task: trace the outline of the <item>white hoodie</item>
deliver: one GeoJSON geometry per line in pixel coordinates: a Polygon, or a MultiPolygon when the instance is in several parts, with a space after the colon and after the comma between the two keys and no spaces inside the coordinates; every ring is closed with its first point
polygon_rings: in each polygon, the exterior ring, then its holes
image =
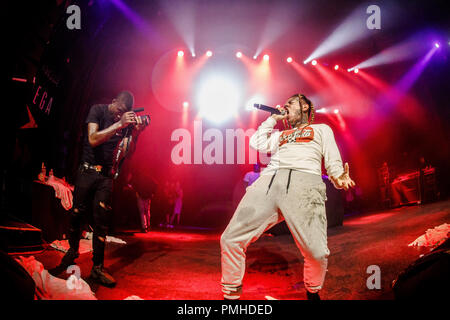
{"type": "Polygon", "coordinates": [[[272,174],[279,169],[291,169],[313,174],[321,175],[321,163],[323,157],[326,170],[329,176],[338,177],[344,172],[342,161],[334,136],[332,129],[326,124],[313,124],[301,129],[293,128],[295,129],[280,131],[272,131],[277,121],[270,117],[263,122],[255,133],[250,139],[250,146],[255,149],[261,152],[270,152],[272,156],[269,165],[262,172],[263,175],[272,174]]]}

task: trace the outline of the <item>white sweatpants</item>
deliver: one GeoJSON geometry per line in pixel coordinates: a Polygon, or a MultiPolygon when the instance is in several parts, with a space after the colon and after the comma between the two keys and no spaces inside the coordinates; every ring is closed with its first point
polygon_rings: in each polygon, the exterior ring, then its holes
{"type": "Polygon", "coordinates": [[[326,187],[322,180],[321,176],[287,169],[280,169],[273,175],[262,175],[248,188],[221,238],[222,290],[226,299],[238,299],[242,290],[242,281],[245,271],[246,250],[249,244],[257,240],[263,232],[281,221],[285,220],[294,239],[304,258],[304,283],[307,290],[314,293],[322,288],[325,277],[327,265],[327,258],[330,254],[327,244],[327,224],[325,207],[326,195],[326,187]]]}

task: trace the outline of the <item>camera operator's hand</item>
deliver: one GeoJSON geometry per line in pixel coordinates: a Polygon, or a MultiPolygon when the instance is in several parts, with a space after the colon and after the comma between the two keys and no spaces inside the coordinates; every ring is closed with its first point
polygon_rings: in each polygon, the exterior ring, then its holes
{"type": "Polygon", "coordinates": [[[141,132],[146,126],[147,125],[143,122],[141,117],[140,116],[136,116],[136,123],[135,130],[139,132],[141,132]]]}
{"type": "Polygon", "coordinates": [[[132,111],[128,111],[130,112],[126,112],[121,116],[120,123],[120,128],[122,129],[127,127],[128,125],[137,123],[137,118],[136,114],[132,111]]]}

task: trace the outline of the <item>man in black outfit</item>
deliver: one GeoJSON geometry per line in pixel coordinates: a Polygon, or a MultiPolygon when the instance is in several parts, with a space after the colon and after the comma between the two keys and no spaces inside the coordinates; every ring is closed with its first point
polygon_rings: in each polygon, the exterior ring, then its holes
{"type": "Polygon", "coordinates": [[[134,97],[129,91],[123,91],[118,94],[111,104],[105,105],[100,104],[92,106],[86,120],[87,128],[87,134],[84,140],[82,158],[75,182],[73,198],[73,209],[71,213],[70,226],[68,235],[70,248],[63,258],[57,269],[63,271],[69,266],[75,264],[74,261],[79,255],[78,251],[83,219],[88,209],[92,208],[93,218],[93,265],[90,277],[105,286],[115,286],[115,279],[104,270],[104,251],[109,222],[112,210],[111,206],[112,186],[113,182],[112,173],[113,160],[116,148],[123,148],[124,153],[131,148],[129,144],[136,140],[138,135],[145,126],[140,118],[131,110],[134,103],[134,97]],[[133,126],[130,137],[126,137],[123,131],[129,126],[133,126]]]}

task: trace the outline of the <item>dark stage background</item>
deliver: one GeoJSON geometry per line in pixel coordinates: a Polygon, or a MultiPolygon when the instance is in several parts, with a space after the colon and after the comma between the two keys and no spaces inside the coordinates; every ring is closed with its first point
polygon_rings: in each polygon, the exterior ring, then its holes
{"type": "MultiPolygon", "coordinates": [[[[319,107],[333,105],[337,93],[341,100],[334,103],[348,102],[341,112],[346,124],[345,129],[335,120],[324,114],[316,114],[316,123],[328,123],[333,129],[344,161],[349,162],[352,177],[362,189],[362,211],[380,208],[377,169],[384,160],[399,174],[418,167],[418,158],[423,155],[428,163],[436,167],[440,197],[448,197],[449,90],[448,77],[450,70],[448,41],[449,19],[443,13],[445,1],[377,1],[383,12],[383,27],[364,38],[318,59],[331,66],[337,63],[350,67],[417,33],[434,34],[445,41],[401,101],[389,101],[390,96],[381,93],[374,84],[392,86],[416,63],[417,59],[364,70],[376,82],[366,82],[347,73],[338,81],[331,76],[308,82],[307,74],[318,77],[317,72],[299,61],[299,67],[307,70],[301,76],[284,62],[288,54],[302,61],[356,8],[365,8],[371,3],[348,1],[125,1],[60,1],[9,2],[4,20],[6,35],[4,50],[8,55],[4,60],[3,85],[6,102],[3,107],[2,126],[5,150],[2,157],[2,210],[31,222],[31,185],[39,172],[42,161],[58,175],[72,182],[80,155],[85,119],[90,107],[96,103],[109,103],[119,91],[126,89],[134,93],[137,107],[143,107],[151,117],[151,124],[142,135],[130,165],[136,174],[144,174],[162,186],[166,180],[180,180],[184,191],[182,224],[203,227],[220,227],[227,223],[243,191],[242,177],[253,168],[251,164],[175,164],[171,161],[171,152],[177,142],[171,140],[171,133],[178,128],[187,128],[193,137],[193,122],[197,113],[193,102],[187,112],[182,109],[182,101],[195,101],[196,77],[187,77],[181,80],[174,76],[176,52],[183,48],[187,66],[193,66],[196,60],[191,58],[186,43],[193,43],[199,59],[208,48],[215,53],[199,70],[225,69],[241,76],[248,94],[259,84],[256,80],[244,80],[252,77],[251,71],[236,62],[235,51],[240,49],[250,58],[259,47],[270,53],[270,85],[264,87],[268,105],[281,104],[291,95],[301,90],[319,107]],[[75,3],[81,8],[81,30],[69,30],[66,26],[66,7],[75,3]],[[269,22],[275,11],[281,14],[275,25],[287,25],[277,34],[272,34],[269,22]],[[27,107],[35,120],[38,127],[31,127],[27,107]],[[28,82],[12,81],[13,77],[23,78],[28,82]],[[362,99],[352,92],[364,92],[362,99]],[[348,87],[351,81],[358,90],[348,87]]],[[[252,113],[242,110],[237,118],[217,124],[203,119],[203,133],[209,128],[217,128],[225,135],[225,129],[255,128],[267,115],[259,113],[252,119],[252,113]]]]}

